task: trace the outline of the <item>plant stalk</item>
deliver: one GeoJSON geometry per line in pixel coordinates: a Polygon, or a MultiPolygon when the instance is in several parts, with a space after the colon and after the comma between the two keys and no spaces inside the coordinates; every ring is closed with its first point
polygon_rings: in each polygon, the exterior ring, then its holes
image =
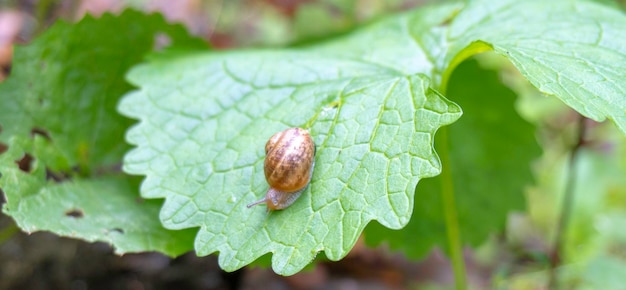
{"type": "Polygon", "coordinates": [[[565,190],[563,198],[561,210],[558,219],[556,231],[556,235],[550,257],[550,269],[549,274],[548,289],[560,289],[557,274],[557,269],[565,259],[565,251],[564,246],[566,242],[566,235],[569,222],[573,208],[577,166],[578,156],[584,144],[584,140],[586,128],[585,123],[586,118],[579,116],[577,140],[572,149],[569,158],[569,167],[565,190]]]}
{"type": "Polygon", "coordinates": [[[456,209],[455,196],[452,174],[450,168],[451,167],[449,154],[450,150],[449,145],[448,128],[445,127],[440,130],[438,143],[439,147],[440,156],[442,164],[441,181],[441,187],[443,207],[444,214],[449,248],[450,258],[455,279],[456,290],[462,290],[467,289],[465,262],[464,262],[458,217],[456,209]]]}

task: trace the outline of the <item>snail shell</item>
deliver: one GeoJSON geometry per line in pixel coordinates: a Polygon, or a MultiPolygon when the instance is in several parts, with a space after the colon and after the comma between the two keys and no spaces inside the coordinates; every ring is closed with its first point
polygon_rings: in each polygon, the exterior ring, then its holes
{"type": "Polygon", "coordinates": [[[265,147],[266,157],[264,164],[264,170],[266,179],[270,187],[267,192],[265,198],[248,205],[248,208],[263,203],[267,204],[268,211],[283,209],[291,205],[295,201],[310,182],[313,170],[315,153],[315,145],[308,131],[300,128],[290,128],[275,134],[268,140],[265,147]]]}

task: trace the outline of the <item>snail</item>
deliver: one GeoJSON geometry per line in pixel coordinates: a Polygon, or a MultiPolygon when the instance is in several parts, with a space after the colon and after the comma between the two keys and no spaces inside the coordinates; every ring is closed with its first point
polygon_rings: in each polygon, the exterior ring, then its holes
{"type": "Polygon", "coordinates": [[[264,198],[246,206],[249,208],[259,204],[266,203],[268,211],[285,209],[294,203],[310,182],[313,170],[316,147],[308,131],[300,128],[290,128],[275,134],[268,140],[265,147],[266,157],[264,163],[265,178],[270,186],[264,198]]]}

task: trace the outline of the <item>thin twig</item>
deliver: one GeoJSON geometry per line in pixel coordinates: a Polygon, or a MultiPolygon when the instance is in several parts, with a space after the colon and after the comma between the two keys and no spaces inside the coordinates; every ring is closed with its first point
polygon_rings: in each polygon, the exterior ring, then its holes
{"type": "Polygon", "coordinates": [[[582,116],[579,116],[577,140],[572,149],[570,154],[568,175],[560,214],[556,230],[556,234],[550,260],[550,269],[548,285],[548,289],[559,289],[560,286],[558,282],[557,269],[565,259],[565,252],[564,247],[567,230],[573,207],[575,186],[576,182],[576,176],[578,156],[584,144],[586,128],[585,124],[586,118],[582,116]]]}

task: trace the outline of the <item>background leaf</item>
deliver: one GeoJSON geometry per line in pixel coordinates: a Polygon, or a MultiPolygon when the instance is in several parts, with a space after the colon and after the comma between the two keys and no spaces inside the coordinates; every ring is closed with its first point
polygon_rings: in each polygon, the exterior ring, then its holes
{"type": "Polygon", "coordinates": [[[65,182],[55,183],[46,181],[46,170],[40,162],[34,162],[30,172],[25,172],[15,167],[15,160],[19,160],[26,152],[37,152],[40,147],[47,145],[45,140],[39,139],[34,146],[29,140],[24,141],[35,148],[26,149],[14,139],[9,146],[9,150],[0,156],[0,169],[2,176],[0,183],[7,194],[8,202],[4,209],[6,213],[11,215],[21,229],[27,232],[49,230],[61,236],[78,237],[87,241],[102,241],[115,245],[115,251],[120,254],[130,252],[159,251],[171,255],[178,255],[190,250],[196,231],[173,231],[164,229],[157,218],[162,202],[155,200],[144,201],[137,194],[139,180],[122,174],[110,174],[96,178],[83,178],[65,182]]]}
{"type": "Polygon", "coordinates": [[[524,1],[505,0],[495,3],[485,0],[473,0],[466,4],[458,3],[435,5],[413,11],[373,24],[345,38],[332,42],[325,46],[324,53],[344,55],[379,64],[409,74],[418,72],[430,75],[436,89],[445,89],[449,76],[457,65],[472,55],[491,50],[509,59],[524,76],[543,93],[556,97],[583,115],[597,121],[602,121],[608,118],[615,122],[622,131],[626,133],[626,83],[618,80],[626,80],[626,72],[622,69],[626,64],[626,17],[622,11],[590,1],[576,1],[560,0],[547,2],[538,0],[524,1]]]}
{"type": "Polygon", "coordinates": [[[165,230],[159,223],[155,214],[161,205],[159,201],[141,202],[137,197],[137,180],[121,173],[119,169],[123,153],[129,148],[123,141],[123,134],[132,121],[117,114],[115,108],[120,96],[131,88],[121,77],[130,66],[142,60],[143,56],[154,48],[159,40],[186,47],[197,46],[200,42],[189,37],[181,26],[169,26],[160,15],[147,16],[137,12],[129,11],[120,16],[105,15],[98,20],[88,16],[76,25],[59,22],[28,46],[16,48],[11,77],[0,86],[0,123],[2,130],[0,141],[10,148],[0,156],[0,186],[8,199],[2,210],[14,218],[19,226],[26,231],[48,230],[62,235],[109,242],[117,246],[117,252],[157,250],[174,256],[190,249],[193,231],[177,232],[165,230]],[[15,162],[23,160],[21,170],[15,162]],[[27,153],[32,160],[23,159],[27,153]]]}
{"type": "Polygon", "coordinates": [[[484,42],[496,52],[508,58],[527,79],[542,92],[558,98],[581,114],[596,121],[600,122],[608,118],[615,122],[622,132],[626,133],[626,81],[626,72],[623,68],[626,62],[626,15],[621,11],[589,1],[500,1],[496,2],[479,0],[474,1],[451,22],[447,36],[451,40],[452,48],[446,58],[453,64],[463,58],[464,50],[469,44],[469,51],[483,45],[479,41],[484,42]],[[456,56],[459,51],[461,57],[456,56]]]}

